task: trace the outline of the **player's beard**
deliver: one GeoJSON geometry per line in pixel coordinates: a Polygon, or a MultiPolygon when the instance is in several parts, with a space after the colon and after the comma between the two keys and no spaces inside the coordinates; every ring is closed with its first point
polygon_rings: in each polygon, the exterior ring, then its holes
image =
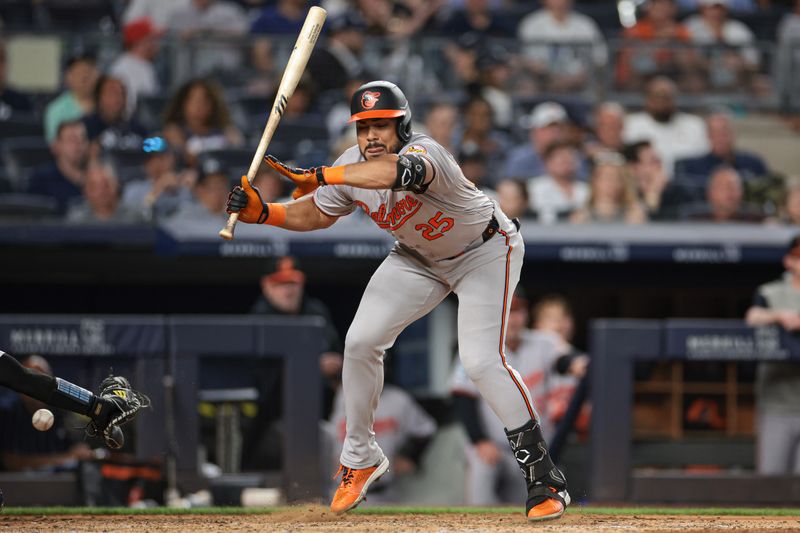
{"type": "Polygon", "coordinates": [[[384,148],[385,153],[379,155],[374,157],[380,157],[384,155],[393,154],[399,153],[399,152],[403,145],[399,141],[392,144],[392,146],[388,146],[382,143],[376,142],[371,143],[367,144],[363,150],[361,151],[362,157],[366,160],[370,159],[367,154],[367,151],[372,148],[384,148]]]}

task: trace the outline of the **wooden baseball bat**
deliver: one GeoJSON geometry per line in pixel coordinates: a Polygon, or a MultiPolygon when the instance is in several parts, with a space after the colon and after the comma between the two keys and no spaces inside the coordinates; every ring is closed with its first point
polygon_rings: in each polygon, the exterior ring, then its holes
{"type": "MultiPolygon", "coordinates": [[[[263,133],[247,174],[247,178],[251,185],[274,133],[285,110],[288,100],[292,95],[306,66],[314,46],[320,34],[327,12],[322,8],[315,6],[310,9],[288,61],[263,133]]],[[[219,236],[226,240],[232,240],[236,223],[238,218],[238,213],[231,213],[225,228],[219,231],[219,236]]]]}

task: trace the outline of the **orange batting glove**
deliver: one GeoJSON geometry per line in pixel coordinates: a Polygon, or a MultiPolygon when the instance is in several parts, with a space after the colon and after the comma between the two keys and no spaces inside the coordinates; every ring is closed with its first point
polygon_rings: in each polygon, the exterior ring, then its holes
{"type": "Polygon", "coordinates": [[[227,213],[239,213],[239,220],[246,223],[256,223],[261,224],[266,222],[269,217],[269,204],[264,203],[257,188],[251,186],[246,176],[242,176],[241,186],[237,186],[233,188],[229,195],[226,207],[227,213]]]}
{"type": "MultiPolygon", "coordinates": [[[[344,166],[328,167],[324,166],[308,168],[308,169],[290,167],[271,155],[266,155],[265,160],[266,164],[282,175],[288,178],[298,185],[301,190],[300,197],[316,189],[318,186],[343,184],[344,166]]],[[[299,196],[295,196],[296,190],[292,197],[298,198],[299,196]]]]}

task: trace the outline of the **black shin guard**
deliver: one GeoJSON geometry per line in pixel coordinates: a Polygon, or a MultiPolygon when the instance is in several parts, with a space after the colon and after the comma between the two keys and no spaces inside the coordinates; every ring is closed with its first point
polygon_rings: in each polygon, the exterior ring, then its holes
{"type": "Polygon", "coordinates": [[[528,510],[548,498],[555,498],[561,500],[566,506],[568,502],[560,492],[566,494],[567,483],[564,476],[551,459],[539,425],[536,421],[532,420],[522,427],[512,430],[506,430],[506,434],[513,452],[526,480],[528,487],[528,497],[527,506],[528,510]]]}
{"type": "Polygon", "coordinates": [[[51,406],[84,415],[89,415],[94,404],[94,395],[89,391],[64,380],[27,369],[14,358],[8,354],[0,352],[0,384],[18,392],[39,400],[51,406]]]}

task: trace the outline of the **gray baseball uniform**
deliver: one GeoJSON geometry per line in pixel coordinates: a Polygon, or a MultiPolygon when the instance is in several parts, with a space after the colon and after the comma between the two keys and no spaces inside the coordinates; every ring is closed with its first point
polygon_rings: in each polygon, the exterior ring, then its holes
{"type": "MultiPolygon", "coordinates": [[[[313,199],[320,210],[329,216],[343,216],[360,207],[381,227],[398,238],[395,246],[371,278],[346,337],[343,374],[347,434],[341,456],[342,465],[357,469],[371,467],[385,456],[375,439],[374,417],[383,384],[383,355],[406,326],[429,312],[452,291],[459,299],[458,326],[459,352],[465,371],[506,428],[519,428],[536,416],[529,393],[520,376],[507,362],[504,351],[505,323],[514,289],[518,281],[524,253],[524,243],[515,226],[496,205],[466,179],[452,156],[429,136],[414,134],[399,153],[413,153],[427,159],[434,170],[434,177],[425,193],[419,194],[403,191],[361,189],[342,185],[321,187],[315,191],[313,199]],[[499,226],[496,235],[484,242],[482,236],[494,213],[499,226]]],[[[342,165],[364,161],[357,147],[351,147],[333,164],[342,165]]]]}

